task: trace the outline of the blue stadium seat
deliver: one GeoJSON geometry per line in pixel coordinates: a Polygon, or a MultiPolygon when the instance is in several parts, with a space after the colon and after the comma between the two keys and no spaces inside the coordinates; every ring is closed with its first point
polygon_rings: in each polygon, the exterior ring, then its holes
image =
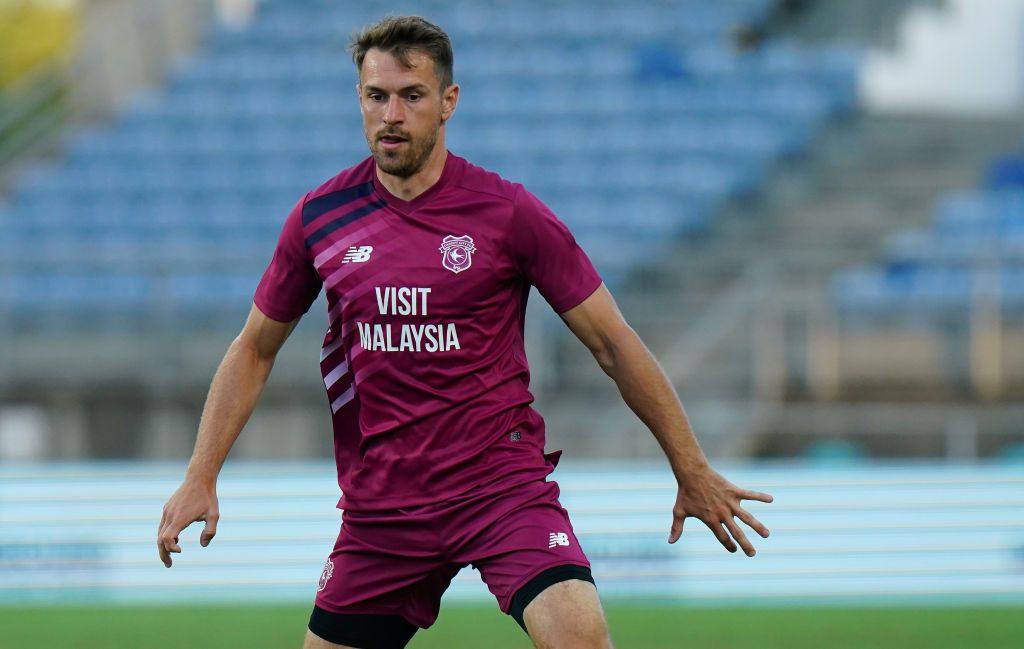
{"type": "Polygon", "coordinates": [[[987,230],[960,232],[927,229],[902,231],[888,236],[885,243],[885,256],[889,262],[952,265],[969,265],[987,263],[1018,265],[1024,264],[1024,231],[1004,233],[995,233],[987,230]]]}
{"type": "Polygon", "coordinates": [[[948,194],[937,202],[934,217],[936,225],[939,229],[958,232],[987,230],[996,232],[1024,228],[1024,191],[1014,191],[969,191],[948,194]]]}
{"type": "Polygon", "coordinates": [[[173,322],[175,327],[186,330],[196,328],[229,326],[235,328],[240,326],[252,304],[252,298],[262,273],[255,272],[248,274],[230,273],[169,275],[160,283],[169,303],[174,305],[173,322]]]}
{"type": "MultiPolygon", "coordinates": [[[[117,309],[173,309],[202,325],[226,308],[244,308],[290,208],[306,191],[367,156],[354,89],[356,74],[342,42],[353,29],[378,18],[384,10],[424,12],[449,28],[457,51],[456,80],[464,85],[458,112],[449,126],[450,149],[527,185],[569,222],[607,277],[623,282],[632,267],[653,261],[673,237],[699,235],[714,227],[714,213],[725,201],[758,190],[771,164],[804,151],[821,121],[852,106],[857,52],[773,42],[743,57],[729,52],[724,39],[731,25],[764,21],[772,0],[668,0],[654,4],[611,2],[597,10],[581,0],[559,3],[537,0],[466,7],[439,0],[396,4],[269,0],[261,4],[252,25],[239,31],[215,26],[203,51],[176,66],[165,88],[132,98],[109,126],[83,129],[69,142],[64,160],[32,170],[19,178],[3,217],[0,272],[20,312],[51,318],[39,305],[76,287],[100,303],[106,286],[117,309]]],[[[893,261],[926,263],[920,249],[894,244],[893,261]]],[[[997,227],[1020,220],[1009,207],[997,227]]],[[[948,255],[969,255],[948,246],[948,255]]],[[[83,297],[68,306],[91,304],[83,297]]]]}
{"type": "Polygon", "coordinates": [[[149,283],[145,277],[134,274],[86,274],[75,272],[48,274],[44,273],[0,275],[0,303],[7,309],[13,329],[39,333],[64,333],[77,330],[93,330],[111,333],[128,329],[137,329],[145,322],[149,309],[149,283]]]}
{"type": "Polygon", "coordinates": [[[986,171],[985,182],[987,187],[995,190],[1008,189],[1024,190],[1024,157],[1017,155],[1007,155],[992,161],[986,171]]]}

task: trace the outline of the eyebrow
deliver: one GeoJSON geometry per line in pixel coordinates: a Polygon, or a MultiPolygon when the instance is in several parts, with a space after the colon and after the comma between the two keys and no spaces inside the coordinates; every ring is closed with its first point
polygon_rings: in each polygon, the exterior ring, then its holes
{"type": "MultiPolygon", "coordinates": [[[[430,89],[426,85],[419,83],[401,88],[398,92],[401,93],[411,91],[417,91],[423,94],[430,89]]],[[[364,85],[364,91],[373,92],[387,93],[387,91],[374,85],[364,85]]]]}

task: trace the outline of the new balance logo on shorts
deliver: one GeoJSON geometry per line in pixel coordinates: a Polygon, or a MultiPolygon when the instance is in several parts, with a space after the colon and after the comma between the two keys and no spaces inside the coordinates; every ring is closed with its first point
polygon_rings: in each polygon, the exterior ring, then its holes
{"type": "Polygon", "coordinates": [[[366,245],[368,246],[350,246],[347,251],[341,263],[360,262],[364,262],[368,261],[373,250],[372,246],[366,245]]]}
{"type": "Polygon", "coordinates": [[[553,548],[557,545],[558,546],[569,546],[569,542],[567,533],[558,533],[552,532],[549,536],[549,548],[553,548]]]}

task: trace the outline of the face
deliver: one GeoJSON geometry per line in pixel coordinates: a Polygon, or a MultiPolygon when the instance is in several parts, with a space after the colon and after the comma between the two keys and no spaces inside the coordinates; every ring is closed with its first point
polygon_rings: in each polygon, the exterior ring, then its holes
{"type": "Polygon", "coordinates": [[[403,66],[392,54],[374,48],[367,52],[360,71],[360,81],[357,86],[366,140],[377,165],[384,173],[407,179],[421,170],[437,145],[440,129],[454,111],[459,86],[453,85],[443,91],[432,60],[426,53],[412,51],[409,55],[410,67],[403,66]]]}

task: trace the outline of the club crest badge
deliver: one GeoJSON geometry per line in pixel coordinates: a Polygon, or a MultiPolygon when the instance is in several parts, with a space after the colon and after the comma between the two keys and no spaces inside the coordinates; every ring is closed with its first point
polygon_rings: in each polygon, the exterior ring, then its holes
{"type": "Polygon", "coordinates": [[[325,564],[319,581],[318,592],[323,591],[326,587],[327,583],[332,576],[334,567],[333,562],[329,558],[325,564]]]}
{"type": "Polygon", "coordinates": [[[442,253],[442,263],[444,267],[457,274],[469,268],[472,262],[472,254],[476,249],[472,237],[468,235],[457,236],[451,235],[445,236],[439,249],[442,253]]]}

